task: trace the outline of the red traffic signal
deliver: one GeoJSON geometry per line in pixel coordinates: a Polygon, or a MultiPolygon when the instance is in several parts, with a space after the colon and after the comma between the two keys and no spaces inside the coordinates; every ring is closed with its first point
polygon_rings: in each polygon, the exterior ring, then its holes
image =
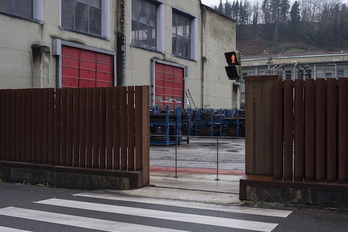
{"type": "Polygon", "coordinates": [[[240,53],[238,52],[228,52],[226,53],[225,54],[226,61],[228,64],[229,65],[225,67],[226,73],[230,80],[237,80],[241,78],[241,66],[240,53]]]}

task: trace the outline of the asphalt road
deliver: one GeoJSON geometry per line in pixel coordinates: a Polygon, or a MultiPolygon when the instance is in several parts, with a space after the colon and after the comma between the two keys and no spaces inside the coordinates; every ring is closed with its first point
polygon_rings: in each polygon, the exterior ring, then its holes
{"type": "Polygon", "coordinates": [[[0,231],[35,231],[39,232],[72,231],[152,231],[195,231],[199,232],[206,231],[228,232],[233,231],[315,231],[319,232],[336,231],[347,231],[348,225],[348,211],[344,209],[336,209],[286,206],[280,205],[253,207],[225,204],[212,204],[163,199],[138,197],[125,196],[122,192],[106,191],[86,191],[32,186],[25,184],[0,183],[0,231]]]}
{"type": "Polygon", "coordinates": [[[189,144],[182,142],[179,146],[172,145],[167,147],[165,146],[151,146],[150,151],[150,167],[161,167],[174,168],[176,164],[178,168],[193,169],[209,169],[214,170],[214,169],[234,171],[239,172],[244,172],[245,168],[245,140],[241,138],[231,138],[223,139],[225,138],[197,137],[191,137],[189,144]]]}

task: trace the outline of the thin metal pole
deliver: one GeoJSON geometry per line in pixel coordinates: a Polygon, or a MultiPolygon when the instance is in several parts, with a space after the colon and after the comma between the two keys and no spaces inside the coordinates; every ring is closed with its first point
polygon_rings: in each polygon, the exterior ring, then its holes
{"type": "Polygon", "coordinates": [[[177,171],[177,141],[175,144],[175,174],[174,178],[178,178],[177,171]]]}
{"type": "Polygon", "coordinates": [[[217,171],[217,174],[216,172],[217,176],[215,180],[218,181],[219,181],[219,137],[217,137],[217,163],[216,161],[217,165],[217,169],[216,167],[217,171]]]}

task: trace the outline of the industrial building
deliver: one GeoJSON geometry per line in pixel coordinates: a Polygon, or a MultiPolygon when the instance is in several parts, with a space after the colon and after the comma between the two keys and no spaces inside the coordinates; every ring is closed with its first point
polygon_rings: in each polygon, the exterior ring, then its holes
{"type": "Polygon", "coordinates": [[[240,108],[240,85],[233,80],[229,80],[224,69],[226,65],[224,53],[236,50],[236,22],[220,14],[213,9],[201,4],[201,0],[114,0],[64,0],[54,1],[32,0],[23,1],[11,0],[0,4],[0,27],[2,28],[0,46],[0,85],[2,89],[106,87],[115,86],[149,85],[151,90],[151,106],[174,106],[205,108],[240,108]]]}

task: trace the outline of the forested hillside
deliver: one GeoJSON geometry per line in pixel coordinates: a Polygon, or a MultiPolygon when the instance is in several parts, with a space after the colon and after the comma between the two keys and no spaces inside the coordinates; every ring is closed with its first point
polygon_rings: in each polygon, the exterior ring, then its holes
{"type": "Polygon", "coordinates": [[[295,52],[313,50],[340,51],[348,50],[348,6],[339,0],[302,0],[289,2],[289,0],[263,0],[259,2],[251,0],[237,0],[233,1],[229,0],[220,0],[220,4],[214,8],[228,17],[234,18],[237,22],[237,48],[244,55],[255,55],[265,53],[280,53],[295,52]]]}

